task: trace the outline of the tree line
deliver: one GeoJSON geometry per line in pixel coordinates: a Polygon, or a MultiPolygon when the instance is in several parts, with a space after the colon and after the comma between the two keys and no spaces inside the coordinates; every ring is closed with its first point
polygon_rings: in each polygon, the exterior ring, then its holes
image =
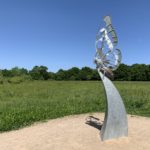
{"type": "MultiPolygon", "coordinates": [[[[100,78],[96,69],[93,69],[89,67],[84,67],[80,69],[76,67],[66,70],[61,69],[56,72],[57,73],[51,72],[49,72],[47,67],[45,66],[35,66],[30,70],[28,70],[24,68],[21,68],[15,67],[9,70],[8,69],[4,69],[0,70],[0,82],[7,78],[8,82],[14,82],[26,80],[85,80],[83,81],[90,80],[100,80],[100,78]]],[[[123,81],[150,81],[150,65],[140,64],[134,64],[130,66],[125,64],[121,64],[118,69],[114,71],[114,80],[123,81]]]]}

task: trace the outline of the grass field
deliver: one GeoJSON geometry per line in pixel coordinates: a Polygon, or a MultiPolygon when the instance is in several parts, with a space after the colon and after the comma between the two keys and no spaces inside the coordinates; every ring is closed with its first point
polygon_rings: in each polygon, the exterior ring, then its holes
{"type": "MultiPolygon", "coordinates": [[[[19,128],[28,125],[32,124],[33,122],[60,117],[68,115],[85,113],[90,112],[103,112],[105,109],[105,99],[104,90],[101,82],[97,81],[32,81],[28,82],[24,82],[19,84],[12,84],[6,83],[0,85],[0,130],[1,132],[19,128]]],[[[150,117],[150,82],[115,82],[116,86],[120,92],[125,104],[128,113],[136,115],[140,115],[150,117]]]]}

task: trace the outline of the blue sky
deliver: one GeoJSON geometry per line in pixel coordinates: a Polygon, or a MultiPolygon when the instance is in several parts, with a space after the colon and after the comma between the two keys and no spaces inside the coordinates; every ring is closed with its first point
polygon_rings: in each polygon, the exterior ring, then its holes
{"type": "Polygon", "coordinates": [[[99,27],[103,26],[103,16],[107,15],[111,15],[113,25],[116,30],[119,39],[118,48],[121,49],[123,58],[122,63],[128,64],[141,63],[150,64],[150,1],[148,0],[0,0],[0,55],[1,53],[0,62],[0,68],[5,68],[9,69],[16,66],[23,67],[30,69],[36,65],[44,65],[48,67],[50,71],[56,71],[61,68],[66,69],[76,66],[79,67],[88,66],[94,68],[93,59],[95,52],[95,37],[99,27]]]}

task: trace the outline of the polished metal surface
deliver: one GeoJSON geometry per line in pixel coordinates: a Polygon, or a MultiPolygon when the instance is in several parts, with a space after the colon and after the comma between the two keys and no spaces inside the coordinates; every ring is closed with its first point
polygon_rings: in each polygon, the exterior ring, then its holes
{"type": "Polygon", "coordinates": [[[96,53],[94,61],[96,65],[96,67],[101,78],[105,89],[106,95],[106,99],[107,107],[106,109],[104,123],[102,127],[101,134],[101,139],[104,140],[112,139],[121,137],[129,135],[128,134],[128,126],[126,112],[122,99],[118,91],[110,79],[114,79],[113,71],[117,69],[119,66],[121,62],[122,57],[121,52],[120,50],[116,48],[118,41],[117,35],[111,23],[111,19],[109,16],[105,16],[104,19],[105,24],[106,28],[101,28],[97,34],[96,39],[96,53]]]}
{"type": "Polygon", "coordinates": [[[106,95],[106,99],[107,107],[106,109],[104,122],[101,131],[101,138],[103,141],[105,140],[117,138],[125,136],[129,135],[128,134],[128,124],[127,120],[126,111],[121,97],[118,91],[110,80],[105,76],[98,70],[99,74],[101,78],[105,89],[106,95]]]}

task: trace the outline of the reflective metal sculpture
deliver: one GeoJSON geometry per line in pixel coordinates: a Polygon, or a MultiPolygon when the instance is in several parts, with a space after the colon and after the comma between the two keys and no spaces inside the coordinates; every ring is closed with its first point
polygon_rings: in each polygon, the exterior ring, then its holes
{"type": "Polygon", "coordinates": [[[108,16],[104,16],[104,21],[106,25],[106,27],[99,30],[96,36],[96,53],[94,61],[95,61],[97,68],[99,74],[102,80],[105,89],[107,100],[107,107],[106,109],[104,123],[102,127],[101,134],[101,138],[102,140],[106,140],[110,139],[117,138],[128,135],[128,126],[126,112],[122,99],[118,91],[113,84],[110,79],[113,79],[113,71],[117,69],[121,62],[121,52],[120,50],[115,48],[118,42],[118,39],[115,31],[111,23],[111,18],[108,16]]]}

